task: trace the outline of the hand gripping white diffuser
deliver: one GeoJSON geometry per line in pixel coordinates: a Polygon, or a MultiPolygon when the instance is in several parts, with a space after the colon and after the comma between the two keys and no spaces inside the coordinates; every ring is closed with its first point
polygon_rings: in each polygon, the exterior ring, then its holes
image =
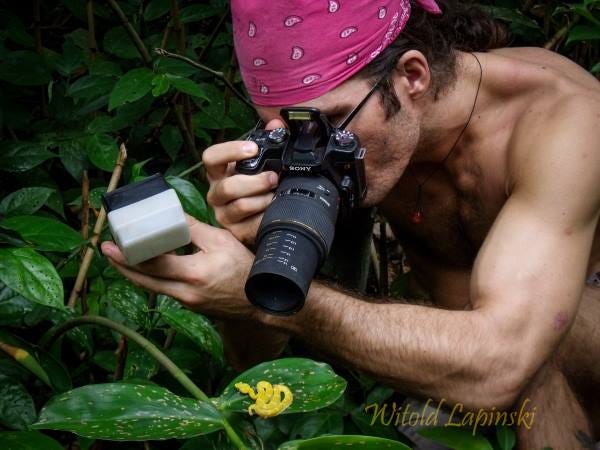
{"type": "Polygon", "coordinates": [[[128,264],[136,264],[165,253],[187,244],[191,241],[188,225],[180,202],[174,189],[170,188],[161,174],[155,174],[141,181],[125,186],[103,195],[103,203],[106,210],[110,230],[115,241],[127,259],[128,264]]]}

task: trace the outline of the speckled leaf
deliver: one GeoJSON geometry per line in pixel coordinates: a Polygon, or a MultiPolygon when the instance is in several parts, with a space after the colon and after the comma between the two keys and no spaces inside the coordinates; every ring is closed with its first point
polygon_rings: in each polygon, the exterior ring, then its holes
{"type": "Polygon", "coordinates": [[[0,282],[0,326],[3,325],[26,328],[32,327],[47,318],[48,311],[56,311],[26,299],[24,297],[0,282]]]}
{"type": "Polygon", "coordinates": [[[50,307],[63,309],[64,295],[62,280],[49,260],[32,249],[28,248],[0,248],[0,280],[27,299],[50,307]]]}
{"type": "Polygon", "coordinates": [[[278,450],[329,450],[333,448],[339,448],[356,447],[362,450],[382,450],[386,449],[397,450],[410,450],[409,447],[399,442],[381,438],[358,435],[347,435],[333,436],[324,436],[306,440],[297,440],[284,443],[278,447],[278,450]]]}
{"type": "Polygon", "coordinates": [[[41,449],[48,450],[64,450],[64,448],[55,440],[37,431],[19,431],[17,432],[0,432],[0,447],[4,450],[37,450],[41,449]]]}
{"type": "Polygon", "coordinates": [[[222,340],[219,334],[208,319],[201,315],[186,309],[176,309],[172,308],[161,310],[161,314],[164,321],[196,343],[201,349],[209,354],[219,362],[224,362],[224,352],[222,340]]]}
{"type": "Polygon", "coordinates": [[[147,302],[146,296],[144,292],[126,280],[117,280],[109,285],[101,301],[107,309],[107,315],[116,319],[110,310],[111,308],[117,311],[124,318],[126,323],[131,326],[137,328],[144,328],[148,325],[147,302]]]}
{"type": "Polygon", "coordinates": [[[62,222],[51,218],[35,216],[23,215],[8,218],[0,222],[0,227],[18,232],[24,240],[35,245],[38,250],[45,251],[68,252],[83,244],[83,240],[80,234],[70,227],[62,222]]]}
{"type": "Polygon", "coordinates": [[[157,386],[122,383],[108,383],[81,387],[55,397],[41,410],[38,422],[29,428],[36,429],[48,429],[69,431],[90,438],[133,441],[144,440],[183,439],[216,431],[222,428],[220,415],[211,404],[177,396],[164,388],[157,386]]]}
{"type": "Polygon", "coordinates": [[[55,190],[51,188],[43,187],[26,187],[13,192],[5,197],[0,204],[0,213],[8,216],[12,216],[22,214],[32,214],[42,207],[46,202],[50,196],[55,190]]]}
{"type": "Polygon", "coordinates": [[[304,358],[286,358],[262,363],[243,373],[230,382],[217,401],[220,409],[240,412],[247,411],[248,406],[254,403],[247,395],[241,395],[234,386],[236,382],[245,382],[255,387],[258,382],[264,380],[274,384],[284,384],[290,388],[294,397],[292,404],[281,414],[313,411],[328,406],[337,400],[344,392],[347,382],[342,378],[335,374],[329,365],[304,358]]]}
{"type": "Polygon", "coordinates": [[[0,423],[8,428],[22,430],[26,429],[28,425],[35,421],[36,415],[33,399],[21,383],[13,379],[0,374],[0,423]]]}

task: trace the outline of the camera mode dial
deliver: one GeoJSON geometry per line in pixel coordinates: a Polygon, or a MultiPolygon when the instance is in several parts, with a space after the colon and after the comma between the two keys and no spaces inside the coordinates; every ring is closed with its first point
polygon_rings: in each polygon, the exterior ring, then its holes
{"type": "Polygon", "coordinates": [[[268,137],[269,141],[276,144],[280,144],[281,143],[286,139],[287,135],[287,130],[284,128],[277,128],[269,132],[268,137]]]}
{"type": "Polygon", "coordinates": [[[348,147],[352,145],[355,140],[355,136],[352,132],[345,130],[338,130],[335,135],[335,143],[339,146],[345,148],[343,147],[348,147]]]}

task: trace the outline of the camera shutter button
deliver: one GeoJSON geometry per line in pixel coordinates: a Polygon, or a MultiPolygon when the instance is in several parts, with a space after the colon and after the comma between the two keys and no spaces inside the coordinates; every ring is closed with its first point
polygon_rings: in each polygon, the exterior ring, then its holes
{"type": "Polygon", "coordinates": [[[287,135],[287,132],[285,128],[279,128],[272,130],[268,135],[268,140],[272,142],[278,144],[282,143],[285,139],[287,135]]]}

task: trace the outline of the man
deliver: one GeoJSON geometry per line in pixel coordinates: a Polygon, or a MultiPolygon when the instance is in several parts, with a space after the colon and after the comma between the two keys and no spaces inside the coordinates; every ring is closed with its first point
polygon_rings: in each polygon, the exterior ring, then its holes
{"type": "Polygon", "coordinates": [[[317,2],[299,2],[300,6],[240,1],[232,4],[238,56],[244,80],[261,116],[270,129],[285,125],[278,115],[281,106],[311,106],[321,109],[334,122],[342,120],[378,82],[378,89],[348,125],[368,150],[365,163],[369,190],[364,206],[378,205],[402,243],[415,276],[438,308],[406,303],[371,303],[314,281],[303,309],[291,318],[266,315],[255,309],[244,296],[243,287],[253,256],[239,241],[250,244],[278,181],[275,173],[247,176],[233,174],[233,162],[255,155],[257,146],[248,142],[221,143],[205,150],[204,160],[211,184],[208,198],[226,232],[191,220],[192,240],[202,251],[190,256],[165,255],[134,267],[127,267],[116,246],[104,243],[103,251],[123,274],[143,287],[174,296],[189,307],[224,320],[222,328],[229,354],[240,367],[278,354],[290,334],[298,337],[344,364],[364,372],[406,394],[464,404],[467,409],[508,409],[528,398],[537,415],[531,430],[519,427],[519,448],[583,449],[582,437],[600,433],[600,290],[594,276],[600,269],[600,126],[600,86],[594,78],[569,60],[541,49],[498,48],[503,36],[490,20],[459,5],[431,2],[388,1],[371,13],[372,2],[328,2],[326,11],[319,12],[317,2]],[[280,56],[284,53],[304,66],[292,66],[280,56]],[[343,55],[348,68],[332,60],[343,55]]]}

